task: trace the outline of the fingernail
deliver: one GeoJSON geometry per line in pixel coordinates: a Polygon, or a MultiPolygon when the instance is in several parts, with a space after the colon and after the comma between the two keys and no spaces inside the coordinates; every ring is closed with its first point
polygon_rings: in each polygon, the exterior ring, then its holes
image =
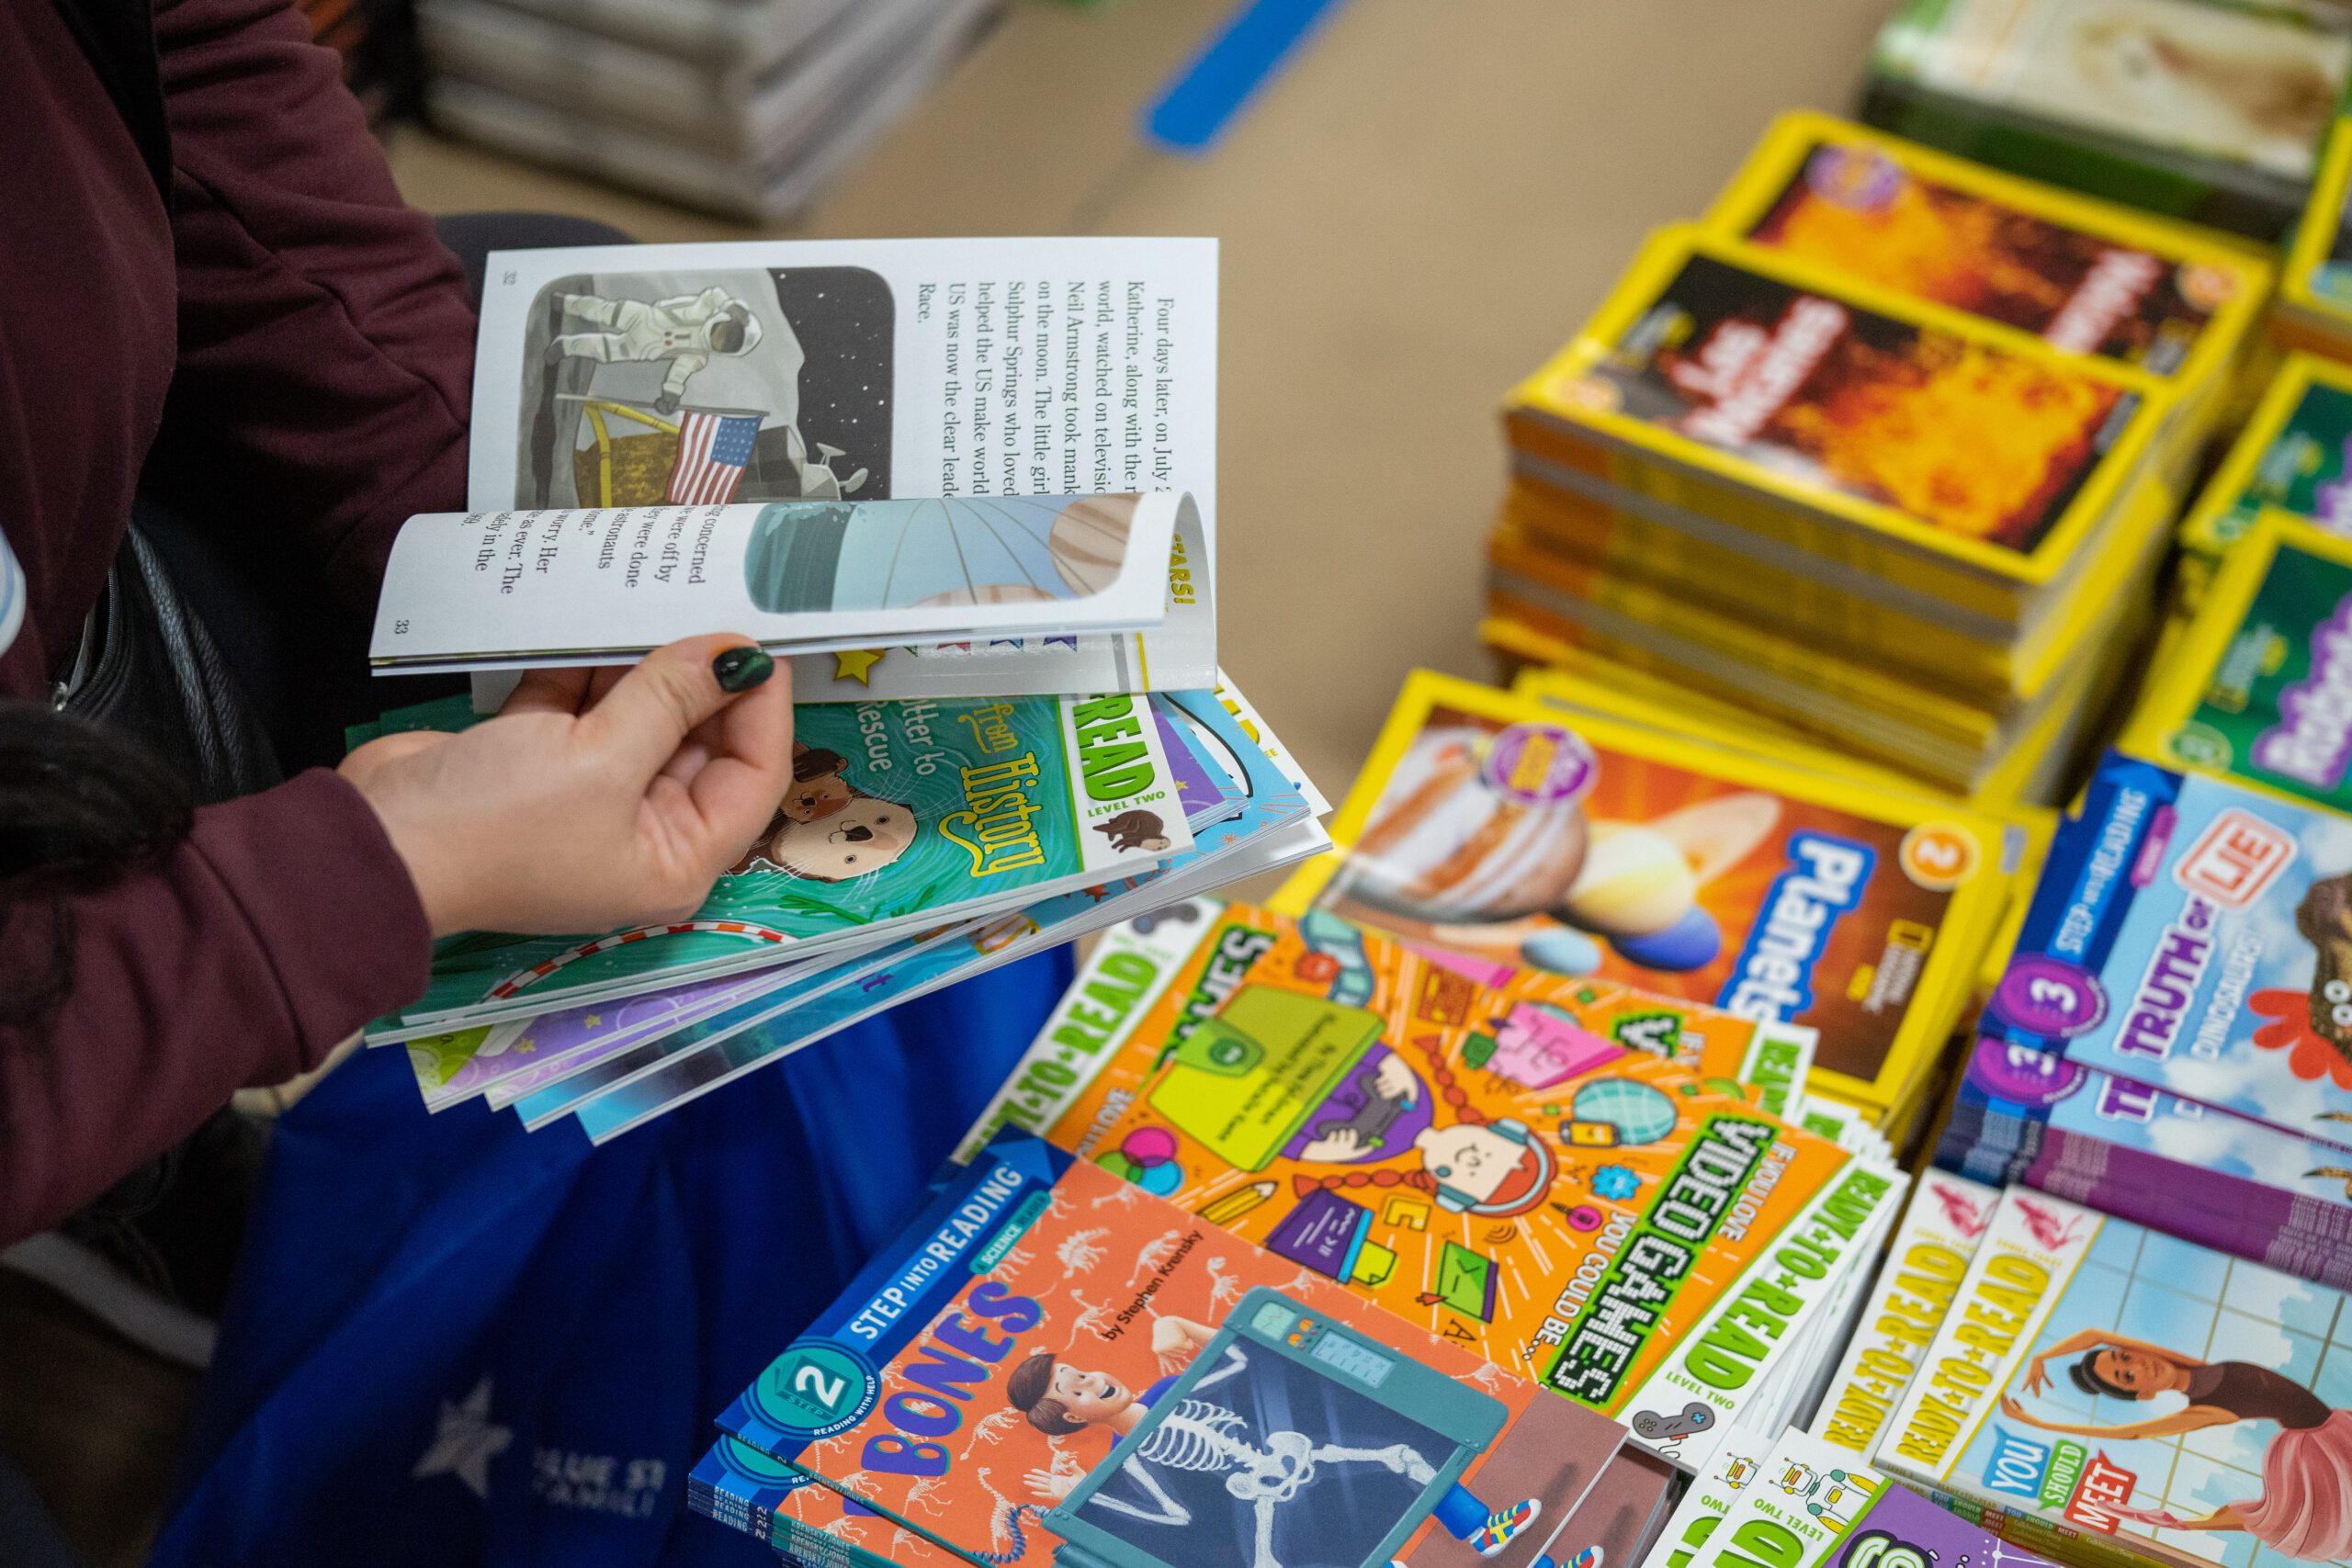
{"type": "Polygon", "coordinates": [[[727,693],[740,694],[763,683],[775,671],[775,663],[771,657],[758,647],[746,645],[725,649],[713,658],[712,666],[717,683],[727,693]]]}

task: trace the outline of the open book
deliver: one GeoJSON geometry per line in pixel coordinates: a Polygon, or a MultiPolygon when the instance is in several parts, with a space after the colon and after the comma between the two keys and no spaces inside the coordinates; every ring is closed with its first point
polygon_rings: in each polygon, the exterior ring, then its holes
{"type": "Polygon", "coordinates": [[[1077,238],[745,243],[513,251],[490,258],[477,361],[468,514],[413,519],[397,544],[379,611],[373,655],[385,670],[472,669],[623,660],[674,635],[730,628],[792,653],[799,702],[1205,689],[1216,685],[1214,604],[1216,253],[1209,240],[1077,238]]]}

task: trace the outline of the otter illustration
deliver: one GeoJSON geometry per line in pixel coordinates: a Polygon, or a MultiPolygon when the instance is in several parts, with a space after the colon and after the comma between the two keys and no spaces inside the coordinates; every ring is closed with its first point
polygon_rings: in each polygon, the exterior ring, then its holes
{"type": "Polygon", "coordinates": [[[1095,826],[1095,830],[1108,836],[1113,849],[1122,851],[1139,849],[1157,853],[1168,850],[1171,841],[1166,834],[1164,824],[1159,817],[1148,811],[1130,810],[1095,826]]]}
{"type": "Polygon", "coordinates": [[[846,782],[846,761],[837,752],[794,742],[794,781],[767,827],[728,873],[776,872],[806,880],[833,883],[872,874],[898,861],[914,842],[920,823],[910,807],[870,795],[846,782]]]}

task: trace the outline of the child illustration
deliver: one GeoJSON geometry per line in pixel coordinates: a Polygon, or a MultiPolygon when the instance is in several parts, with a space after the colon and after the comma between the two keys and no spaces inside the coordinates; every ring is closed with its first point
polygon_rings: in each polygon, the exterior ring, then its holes
{"type": "Polygon", "coordinates": [[[1129,810],[1095,826],[1095,830],[1108,836],[1112,850],[1123,852],[1138,849],[1152,852],[1165,852],[1171,843],[1165,831],[1165,825],[1158,815],[1145,810],[1129,810]]]}
{"type": "Polygon", "coordinates": [[[767,828],[729,871],[729,875],[766,870],[813,881],[834,883],[875,874],[898,861],[914,842],[920,823],[912,808],[862,792],[845,780],[846,760],[831,750],[794,743],[794,781],[767,828]]]}
{"type": "Polygon", "coordinates": [[[651,302],[589,294],[560,294],[550,302],[556,331],[545,352],[549,365],[569,357],[605,363],[668,362],[654,409],[664,415],[678,412],[687,382],[716,355],[741,356],[760,343],[763,333],[760,317],[724,289],[714,286],[697,294],[651,302]],[[564,330],[577,321],[599,330],[564,330]]]}
{"type": "MultiPolygon", "coordinates": [[[[1146,1439],[1122,1468],[1154,1501],[1156,1512],[1097,1493],[1095,1504],[1154,1523],[1184,1527],[1192,1516],[1157,1483],[1154,1469],[1223,1472],[1227,1492],[1250,1506],[1255,1518],[1256,1568],[1281,1568],[1271,1547],[1275,1510],[1314,1482],[1318,1467],[1352,1463],[1378,1464],[1421,1485],[1434,1478],[1435,1470],[1407,1443],[1369,1450],[1323,1442],[1298,1431],[1251,1432],[1247,1418],[1205,1394],[1247,1367],[1237,1347],[1146,1439]]],[[[1041,1350],[1014,1369],[1006,1384],[1008,1403],[1040,1431],[1059,1438],[1099,1427],[1115,1441],[1134,1431],[1182,1373],[1170,1374],[1138,1392],[1106,1372],[1085,1371],[1041,1350]]],[[[1441,1499],[1433,1516],[1443,1529],[1484,1557],[1494,1557],[1533,1525],[1542,1502],[1531,1497],[1493,1511],[1458,1483],[1441,1499]]],[[[1190,1361],[1215,1338],[1215,1328],[1178,1317],[1165,1315],[1154,1320],[1152,1348],[1160,1359],[1190,1361]]],[[[1024,1478],[1033,1494],[1059,1505],[1083,1476],[1039,1469],[1024,1478]]],[[[1538,1555],[1535,1568],[1556,1568],[1549,1557],[1538,1555]]]]}
{"type": "Polygon", "coordinates": [[[2016,1396],[2005,1394],[2000,1408],[2013,1420],[2053,1433],[2092,1438],[2136,1439],[2175,1437],[2243,1421],[2270,1421],[2281,1427],[2264,1452],[2261,1495],[2228,1503],[2200,1517],[2183,1518],[2167,1510],[2106,1506],[2120,1518],[2165,1529],[2242,1531],[2291,1559],[2318,1562],[2352,1557],[2352,1411],[2333,1409],[2308,1389],[2267,1368],[2242,1361],[2206,1362],[2153,1344],[2100,1330],[2086,1328],[2033,1355],[2023,1372],[2025,1391],[2038,1393],[2050,1386],[2046,1365],[2056,1358],[2079,1357],[2066,1371],[2075,1387],[2086,1394],[2140,1402],[2175,1392],[2187,1399],[2186,1407],[2141,1421],[2105,1427],[2052,1422],[2029,1414],[2016,1396]]]}
{"type": "MultiPolygon", "coordinates": [[[[1408,1187],[1430,1193],[1446,1212],[1500,1218],[1529,1212],[1546,1201],[1558,1169],[1556,1157],[1539,1134],[1511,1117],[1489,1119],[1473,1106],[1441,1054],[1430,1051],[1430,1072],[1438,1096],[1459,1118],[1452,1126],[1423,1125],[1410,1140],[1421,1168],[1409,1173],[1389,1169],[1295,1179],[1301,1196],[1318,1189],[1336,1190],[1363,1186],[1408,1187]]],[[[1318,1146],[1300,1150],[1300,1158],[1360,1158],[1361,1138],[1343,1126],[1318,1134],[1318,1146]]],[[[1419,1088],[1411,1073],[1384,1075],[1374,1082],[1375,1092],[1419,1088]]]]}

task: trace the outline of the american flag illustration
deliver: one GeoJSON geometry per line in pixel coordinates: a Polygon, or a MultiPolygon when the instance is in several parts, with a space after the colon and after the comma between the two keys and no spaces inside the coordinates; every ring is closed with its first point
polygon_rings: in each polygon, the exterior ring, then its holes
{"type": "Polygon", "coordinates": [[[690,410],[681,417],[678,452],[665,498],[666,503],[684,505],[722,504],[730,501],[752,457],[763,415],[690,410]]]}

